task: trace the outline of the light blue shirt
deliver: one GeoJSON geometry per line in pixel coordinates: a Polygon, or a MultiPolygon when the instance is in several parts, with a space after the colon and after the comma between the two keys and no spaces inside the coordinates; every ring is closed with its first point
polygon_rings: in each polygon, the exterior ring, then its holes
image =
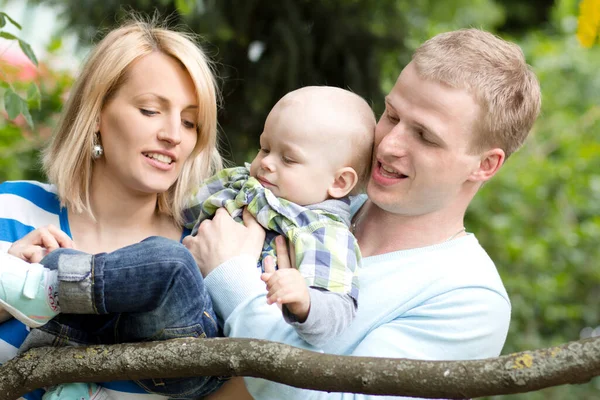
{"type": "MultiPolygon", "coordinates": [[[[267,305],[265,286],[258,278],[253,259],[243,256],[237,257],[220,266],[208,275],[205,281],[216,311],[224,320],[224,329],[227,336],[266,339],[326,353],[342,355],[407,358],[429,360],[455,360],[478,359],[498,356],[506,339],[510,318],[510,304],[507,294],[493,262],[472,233],[454,240],[433,246],[389,253],[365,258],[359,273],[361,296],[356,317],[344,333],[321,348],[312,347],[301,340],[291,327],[284,322],[277,307],[267,305]]],[[[283,399],[289,400],[380,399],[387,397],[303,390],[257,378],[246,378],[246,383],[251,394],[259,400],[283,399]]]]}

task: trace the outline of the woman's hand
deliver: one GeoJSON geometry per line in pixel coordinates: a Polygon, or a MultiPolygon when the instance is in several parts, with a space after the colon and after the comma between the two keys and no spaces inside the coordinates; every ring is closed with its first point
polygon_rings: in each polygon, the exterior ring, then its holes
{"type": "Polygon", "coordinates": [[[240,255],[249,255],[258,262],[265,238],[265,231],[262,227],[245,208],[243,212],[243,224],[236,222],[225,209],[219,208],[215,214],[212,220],[206,220],[202,222],[195,237],[189,236],[185,237],[182,243],[193,255],[203,275],[207,276],[210,272],[226,261],[240,255]]]}
{"type": "Polygon", "coordinates": [[[37,263],[41,261],[46,254],[58,248],[75,248],[75,244],[69,236],[54,225],[50,225],[33,230],[22,238],[14,242],[8,251],[8,253],[31,263],[37,263]]]}

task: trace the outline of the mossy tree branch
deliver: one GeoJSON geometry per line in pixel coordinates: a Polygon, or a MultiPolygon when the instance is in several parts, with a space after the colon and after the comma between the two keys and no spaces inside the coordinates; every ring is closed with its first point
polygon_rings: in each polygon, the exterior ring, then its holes
{"type": "Polygon", "coordinates": [[[470,361],[423,361],[403,359],[337,356],[308,351],[278,343],[260,340],[223,338],[219,339],[195,339],[189,338],[157,342],[80,347],[44,348],[33,349],[9,361],[0,367],[0,400],[12,400],[36,388],[74,381],[98,381],[203,375],[226,375],[259,377],[298,387],[335,392],[348,392],[457,399],[526,392],[564,384],[583,383],[600,374],[600,338],[592,338],[545,349],[522,352],[496,358],[470,361]]]}

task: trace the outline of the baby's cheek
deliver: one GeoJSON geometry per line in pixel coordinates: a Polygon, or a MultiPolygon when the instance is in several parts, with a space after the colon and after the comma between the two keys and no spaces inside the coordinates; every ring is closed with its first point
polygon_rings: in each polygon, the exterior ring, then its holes
{"type": "Polygon", "coordinates": [[[255,177],[256,177],[257,167],[258,163],[257,158],[256,156],[255,158],[252,162],[250,166],[250,176],[255,177]]]}
{"type": "Polygon", "coordinates": [[[282,193],[281,196],[292,202],[302,205],[304,202],[304,198],[306,198],[311,189],[311,187],[308,182],[293,180],[286,176],[283,183],[283,187],[279,186],[282,193]]]}

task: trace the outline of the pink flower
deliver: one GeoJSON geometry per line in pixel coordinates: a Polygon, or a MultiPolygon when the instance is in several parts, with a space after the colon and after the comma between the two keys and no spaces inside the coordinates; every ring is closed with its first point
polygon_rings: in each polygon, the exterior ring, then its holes
{"type": "Polygon", "coordinates": [[[37,77],[38,73],[37,67],[32,63],[22,51],[16,41],[1,40],[0,43],[0,61],[9,65],[17,68],[16,79],[20,81],[32,81],[37,77]]]}

